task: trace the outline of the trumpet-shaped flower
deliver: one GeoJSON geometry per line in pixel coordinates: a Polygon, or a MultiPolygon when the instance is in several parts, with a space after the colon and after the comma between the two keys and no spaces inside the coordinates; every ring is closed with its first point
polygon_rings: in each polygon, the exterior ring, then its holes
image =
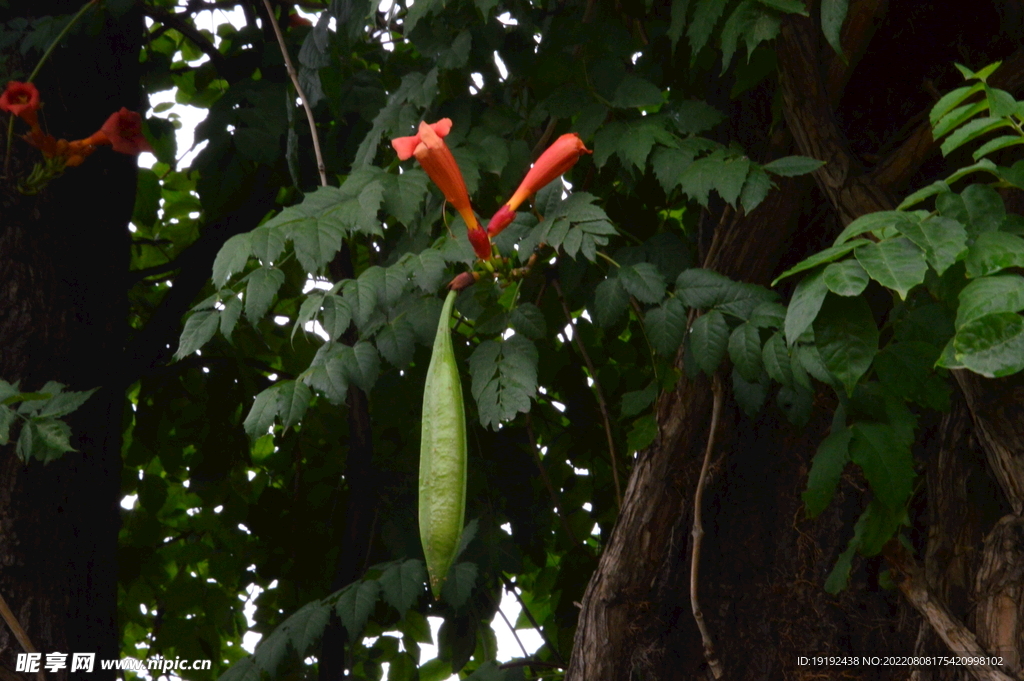
{"type": "Polygon", "coordinates": [[[33,128],[38,127],[37,114],[40,103],[39,91],[32,83],[23,83],[11,80],[0,97],[0,109],[10,113],[21,118],[33,128]]]}
{"type": "Polygon", "coordinates": [[[445,118],[431,125],[421,121],[417,135],[392,139],[392,145],[401,161],[414,156],[434,183],[440,188],[446,199],[459,213],[467,224],[469,239],[478,257],[483,259],[491,257],[491,246],[486,232],[479,223],[473,212],[465,183],[454,157],[442,138],[450,132],[452,124],[450,119],[445,118]]]}
{"type": "Polygon", "coordinates": [[[591,153],[576,133],[568,133],[561,136],[538,158],[508,202],[500,207],[488,223],[487,231],[489,236],[495,236],[514,220],[515,211],[526,199],[569,170],[584,153],[591,153]]]}

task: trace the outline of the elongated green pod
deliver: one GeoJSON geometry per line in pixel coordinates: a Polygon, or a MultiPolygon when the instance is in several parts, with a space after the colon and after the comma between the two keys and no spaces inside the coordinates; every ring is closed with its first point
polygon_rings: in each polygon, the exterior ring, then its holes
{"type": "Polygon", "coordinates": [[[431,586],[435,599],[439,599],[446,576],[458,549],[464,522],[467,472],[467,447],[466,424],[461,384],[451,342],[450,319],[456,292],[450,291],[445,301],[439,322],[424,388],[421,429],[421,447],[419,477],[419,529],[431,586]]]}

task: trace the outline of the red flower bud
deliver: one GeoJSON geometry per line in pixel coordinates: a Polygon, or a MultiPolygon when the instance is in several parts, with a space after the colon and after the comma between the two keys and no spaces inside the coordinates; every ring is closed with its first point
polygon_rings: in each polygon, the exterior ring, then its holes
{"type": "Polygon", "coordinates": [[[463,272],[456,276],[448,285],[448,289],[458,291],[465,289],[476,282],[479,276],[479,274],[475,272],[463,272]]]}

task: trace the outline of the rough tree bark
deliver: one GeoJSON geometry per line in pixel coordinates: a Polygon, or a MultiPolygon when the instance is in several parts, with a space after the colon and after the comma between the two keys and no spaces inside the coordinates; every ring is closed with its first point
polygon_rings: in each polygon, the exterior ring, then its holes
{"type": "MultiPolygon", "coordinates": [[[[123,393],[115,367],[123,351],[127,316],[128,222],[135,199],[135,159],[101,150],[88,159],[86,167],[71,169],[36,197],[17,193],[15,176],[30,170],[39,153],[14,137],[10,177],[0,178],[0,379],[21,382],[23,390],[39,389],[46,380],[57,380],[76,390],[102,388],[69,420],[77,450],[48,465],[20,462],[12,446],[0,448],[0,591],[39,652],[95,652],[98,658],[118,658],[120,646],[116,621],[117,538],[119,525],[120,452],[123,393]]],[[[143,30],[141,14],[131,11],[115,20],[106,13],[98,34],[68,38],[36,79],[45,104],[42,119],[49,133],[72,140],[90,135],[119,107],[139,108],[138,51],[143,30]]],[[[78,1],[41,1],[0,11],[0,22],[30,13],[37,16],[74,14],[81,6],[78,1]]],[[[0,627],[0,671],[13,670],[20,647],[5,624],[0,627]]],[[[97,670],[89,678],[113,678],[114,673],[97,670]]],[[[66,670],[48,678],[68,679],[66,670]]]]}
{"type": "MultiPolygon", "coordinates": [[[[927,485],[914,503],[924,570],[899,550],[886,551],[890,559],[858,560],[850,588],[833,598],[823,591],[824,583],[866,499],[862,480],[848,472],[831,506],[814,521],[806,519],[800,498],[813,452],[826,433],[834,404],[825,390],[818,393],[811,421],[803,430],[789,426],[778,409],[770,407],[754,422],[728,407],[716,435],[717,460],[705,491],[701,605],[727,679],[825,679],[821,669],[796,666],[798,654],[949,654],[951,642],[1006,657],[1003,669],[974,669],[973,678],[1011,678],[1020,673],[1022,647],[1022,465],[1024,421],[1021,380],[991,381],[960,373],[953,408],[940,422],[920,424],[917,458],[926,464],[927,485]],[[879,572],[891,567],[902,589],[895,591],[879,587],[879,572]]],[[[979,63],[1005,59],[996,79],[1001,87],[1015,92],[1022,84],[1021,54],[1007,37],[1019,34],[1019,26],[1006,26],[1006,3],[976,3],[959,9],[948,3],[853,0],[842,40],[851,66],[839,64],[810,19],[787,19],[777,45],[786,131],[773,137],[768,158],[796,152],[829,162],[810,181],[788,180],[756,211],[721,221],[702,266],[745,280],[766,285],[782,269],[829,242],[842,225],[867,212],[892,208],[901,194],[945,174],[947,168],[937,159],[926,116],[931,80],[958,60],[979,63]]],[[[693,496],[710,425],[710,381],[684,379],[659,401],[660,439],[638,457],[626,490],[622,511],[585,593],[567,681],[711,678],[688,599],[693,496]]],[[[860,667],[842,669],[842,678],[970,679],[966,669],[860,667]]]]}

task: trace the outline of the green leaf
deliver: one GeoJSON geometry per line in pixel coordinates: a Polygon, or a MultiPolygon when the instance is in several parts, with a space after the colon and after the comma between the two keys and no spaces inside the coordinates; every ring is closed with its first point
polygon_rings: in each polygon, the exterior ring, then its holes
{"type": "Polygon", "coordinates": [[[359,640],[361,634],[369,616],[373,610],[380,595],[381,585],[377,580],[367,580],[353,584],[343,592],[336,604],[335,609],[351,640],[359,640]]]}
{"type": "Polygon", "coordinates": [[[269,310],[274,297],[284,282],[285,276],[284,271],[274,268],[262,267],[249,274],[245,297],[245,313],[248,320],[255,325],[269,310]]]}
{"type": "Polygon", "coordinates": [[[629,305],[629,294],[618,277],[614,277],[603,280],[595,289],[594,302],[591,310],[594,320],[599,326],[606,327],[613,325],[619,320],[629,305]]]}
{"type": "Polygon", "coordinates": [[[44,403],[38,413],[38,416],[43,417],[59,418],[67,415],[73,412],[83,405],[99,388],[95,388],[87,391],[81,391],[59,392],[44,403]]]}
{"type": "Polygon", "coordinates": [[[139,226],[152,228],[157,221],[161,196],[161,190],[158,176],[149,168],[139,168],[135,202],[131,218],[132,222],[139,226]]]}
{"type": "Polygon", "coordinates": [[[612,104],[615,108],[648,108],[658,106],[663,102],[660,88],[648,81],[630,74],[623,78],[616,89],[612,104]]]}
{"type": "Polygon", "coordinates": [[[859,380],[869,368],[878,348],[879,332],[867,302],[861,297],[846,298],[832,295],[827,297],[814,324],[815,341],[826,368],[842,382],[850,395],[859,380]]]}
{"type": "Polygon", "coordinates": [[[673,0],[671,7],[671,20],[669,29],[667,34],[671,40],[672,50],[674,52],[677,44],[682,35],[686,25],[687,11],[690,0],[673,0]]]}
{"type": "Polygon", "coordinates": [[[214,260],[212,276],[215,286],[222,288],[233,274],[244,269],[252,252],[251,233],[244,233],[233,236],[224,243],[214,260]]]}
{"type": "Polygon", "coordinates": [[[440,285],[446,268],[446,264],[444,258],[439,251],[432,249],[427,249],[411,260],[410,264],[414,282],[425,292],[434,293],[440,285]]]}
{"type": "Polygon", "coordinates": [[[678,298],[672,297],[667,300],[660,306],[647,311],[643,322],[651,342],[656,351],[663,355],[671,357],[675,354],[682,342],[686,332],[687,318],[686,308],[678,298]]]}
{"type": "Polygon", "coordinates": [[[781,332],[776,332],[765,344],[762,351],[762,358],[765,369],[770,377],[781,384],[788,386],[793,384],[793,375],[789,351],[781,332]]]}
{"type": "Polygon", "coordinates": [[[970,217],[971,235],[975,236],[983,232],[999,230],[1005,219],[1007,213],[1002,199],[992,186],[984,184],[973,184],[964,189],[961,195],[964,205],[970,217]]]}
{"type": "Polygon", "coordinates": [[[931,110],[929,116],[931,125],[934,127],[942,117],[958,106],[969,97],[975,93],[982,90],[983,85],[979,83],[971,86],[966,86],[953,90],[941,97],[931,110]]]}
{"type": "Polygon", "coordinates": [[[935,374],[934,366],[939,357],[939,349],[930,343],[918,341],[891,343],[874,359],[875,369],[879,379],[888,392],[927,407],[942,411],[948,410],[950,389],[946,382],[935,374]]]}
{"type": "Polygon", "coordinates": [[[412,361],[415,348],[416,334],[411,324],[404,319],[400,319],[381,328],[376,335],[375,344],[381,355],[394,366],[401,367],[407,366],[412,361]]]}
{"type": "Polygon", "coordinates": [[[756,382],[747,382],[734,367],[732,374],[733,392],[737,403],[748,417],[754,418],[761,410],[767,398],[769,385],[768,377],[763,374],[756,382]]]}
{"type": "Polygon", "coordinates": [[[778,276],[771,284],[774,286],[783,279],[800,272],[812,269],[824,263],[831,263],[841,258],[851,251],[860,246],[865,245],[872,242],[865,239],[857,239],[845,243],[827,248],[807,258],[778,276]]]}
{"type": "Polygon", "coordinates": [[[656,382],[652,382],[645,388],[641,390],[628,392],[623,394],[621,406],[621,417],[625,419],[635,416],[644,410],[652,404],[658,395],[658,387],[656,382]]]}
{"type": "Polygon", "coordinates": [[[909,447],[898,439],[892,426],[883,423],[857,422],[850,427],[852,438],[849,444],[850,459],[861,468],[877,499],[886,506],[892,509],[902,508],[912,495],[914,475],[913,458],[909,447]]]}
{"type": "Polygon", "coordinates": [[[653,443],[657,438],[659,431],[657,420],[653,414],[648,414],[640,418],[636,419],[627,434],[627,451],[631,454],[645,449],[653,443]]]}
{"type": "Polygon", "coordinates": [[[969,103],[957,107],[951,110],[938,121],[933,127],[933,139],[939,139],[983,111],[987,108],[987,103],[982,101],[969,103]]]}
{"type": "Polygon", "coordinates": [[[666,285],[664,278],[658,270],[656,266],[650,263],[642,262],[629,266],[623,266],[618,272],[618,278],[622,285],[628,293],[634,296],[642,303],[650,304],[659,302],[664,298],[666,285]]]}
{"type": "Polygon", "coordinates": [[[849,582],[849,577],[852,567],[852,561],[856,551],[857,545],[852,538],[847,548],[841,553],[836,563],[825,582],[824,586],[824,590],[831,595],[835,595],[846,589],[849,582]]]}
{"type": "Polygon", "coordinates": [[[299,381],[285,381],[277,385],[277,410],[282,418],[284,431],[289,429],[293,425],[297,424],[305,414],[312,395],[307,385],[299,381]]]}
{"type": "Polygon", "coordinates": [[[709,376],[716,371],[724,356],[727,347],[729,335],[728,326],[723,315],[716,310],[711,310],[696,319],[691,327],[690,340],[696,360],[701,369],[709,376]]]}
{"type": "Polygon", "coordinates": [[[351,309],[348,301],[338,295],[328,295],[323,298],[321,324],[331,340],[337,340],[347,330],[351,323],[351,309]]]}
{"type": "Polygon", "coordinates": [[[763,166],[763,170],[779,176],[788,177],[798,176],[810,173],[824,165],[825,162],[803,156],[788,156],[773,161],[763,166]]]}
{"type": "Polygon", "coordinates": [[[256,397],[252,407],[244,421],[243,426],[248,436],[253,440],[267,434],[279,412],[278,384],[260,392],[256,397]]]}
{"type": "Polygon", "coordinates": [[[301,657],[305,656],[316,642],[320,640],[330,620],[331,607],[320,600],[316,600],[306,604],[287,619],[282,626],[287,627],[290,645],[295,652],[301,657]]]}
{"type": "Polygon", "coordinates": [[[373,345],[361,339],[350,348],[344,347],[342,354],[345,374],[349,381],[368,393],[372,390],[378,376],[380,363],[379,356],[373,345]]]}
{"type": "Polygon", "coordinates": [[[990,87],[986,84],[984,89],[989,107],[990,116],[1002,118],[1011,116],[1017,110],[1017,103],[1012,94],[1004,90],[990,87]]]}
{"type": "Polygon", "coordinates": [[[808,478],[807,487],[802,496],[809,517],[816,517],[828,506],[833,497],[846,464],[850,461],[849,446],[853,432],[846,427],[831,433],[819,446],[813,459],[808,478]]]}
{"type": "Polygon", "coordinates": [[[215,310],[206,310],[193,313],[187,320],[179,341],[179,346],[173,358],[179,360],[193,353],[200,348],[213,337],[219,327],[219,313],[215,310]]]}
{"type": "Polygon", "coordinates": [[[824,270],[823,279],[829,290],[841,296],[857,296],[863,292],[869,281],[868,275],[856,259],[850,258],[827,266],[824,270]]]}
{"type": "Polygon", "coordinates": [[[220,317],[219,327],[221,334],[230,341],[233,331],[242,312],[243,306],[241,299],[236,295],[232,295],[223,300],[224,308],[221,312],[220,317]]]}
{"type": "Polygon", "coordinates": [[[905,221],[897,225],[902,233],[925,252],[926,260],[934,269],[940,275],[967,252],[967,233],[962,224],[949,218],[934,216],[920,222],[905,221]]]}
{"type": "Polygon", "coordinates": [[[740,202],[745,212],[749,214],[752,211],[766,198],[771,189],[774,185],[771,180],[761,167],[751,163],[747,178],[740,193],[740,202]]]}
{"type": "Polygon", "coordinates": [[[15,411],[4,405],[0,405],[0,445],[8,445],[10,436],[10,427],[17,417],[15,411]]]}
{"type": "Polygon", "coordinates": [[[913,215],[898,211],[881,211],[864,215],[851,222],[835,240],[834,245],[838,246],[852,238],[868,232],[873,232],[877,234],[888,228],[898,228],[902,222],[915,219],[913,215]]]}
{"type": "Polygon", "coordinates": [[[989,154],[1002,149],[1017,145],[1024,144],[1024,137],[1017,135],[1005,135],[993,139],[987,142],[980,147],[973,153],[973,157],[976,161],[989,154]]]}
{"type": "Polygon", "coordinates": [[[679,179],[682,191],[706,208],[708,206],[709,192],[714,188],[728,204],[735,206],[750,167],[749,161],[744,158],[727,158],[719,151],[709,156],[696,160],[682,172],[679,179]]]}
{"type": "Polygon", "coordinates": [[[707,43],[716,24],[721,17],[727,3],[716,0],[698,0],[695,8],[693,17],[686,32],[692,51],[692,61],[696,61],[697,55],[707,43]]]}
{"type": "Polygon", "coordinates": [[[783,327],[787,310],[786,307],[774,302],[764,302],[754,308],[748,320],[750,324],[759,328],[764,328],[779,329],[783,327]]]}
{"type": "Polygon", "coordinates": [[[1020,237],[1003,232],[982,232],[977,238],[974,244],[969,247],[966,263],[966,273],[968,278],[975,278],[988,275],[1010,267],[1019,267],[1024,266],[1024,240],[1020,237]]]}
{"type": "Polygon", "coordinates": [[[986,315],[999,312],[1019,312],[1024,309],[1024,277],[1014,274],[1004,274],[979,278],[969,282],[959,293],[959,305],[957,309],[956,328],[958,329],[970,322],[986,315]]]}
{"type": "Polygon", "coordinates": [[[463,561],[452,566],[442,588],[442,599],[457,609],[462,607],[469,598],[476,583],[478,572],[478,568],[475,563],[463,561]]]}
{"type": "Polygon", "coordinates": [[[261,260],[263,265],[269,265],[277,261],[285,246],[286,241],[281,229],[262,225],[251,232],[251,246],[252,254],[261,260]]]}
{"type": "Polygon", "coordinates": [[[974,372],[990,378],[1008,376],[1024,369],[1024,318],[1017,314],[1009,312],[999,312],[976,318],[959,328],[954,339],[955,358],[964,366],[974,372]]]}
{"type": "Polygon", "coordinates": [[[469,366],[472,379],[472,394],[477,403],[480,421],[482,425],[496,429],[501,422],[509,420],[518,413],[529,411],[531,400],[536,394],[537,380],[537,351],[534,344],[521,335],[517,334],[503,341],[488,340],[480,344],[469,358],[469,366]]]}
{"type": "Polygon", "coordinates": [[[528,338],[535,339],[543,338],[547,332],[546,321],[542,312],[537,306],[532,303],[522,303],[513,310],[509,318],[511,327],[517,332],[522,334],[528,338]]]}
{"type": "Polygon", "coordinates": [[[763,302],[775,300],[777,295],[762,287],[751,284],[736,282],[714,271],[696,268],[691,268],[680,273],[676,280],[676,294],[684,303],[688,307],[703,309],[714,307],[731,314],[746,310],[747,314],[763,302]]]}
{"type": "Polygon", "coordinates": [[[736,369],[745,380],[749,382],[757,381],[761,374],[762,368],[761,358],[762,352],[759,329],[751,323],[743,323],[736,327],[730,335],[728,347],[729,355],[736,369]]]}
{"type": "Polygon", "coordinates": [[[911,194],[901,202],[897,208],[901,211],[905,210],[928,198],[937,194],[951,192],[947,182],[939,180],[911,194]]]}
{"type": "Polygon", "coordinates": [[[33,417],[30,421],[23,424],[17,447],[19,454],[25,462],[30,458],[35,458],[45,463],[59,459],[62,454],[71,451],[76,451],[70,444],[71,430],[69,425],[58,419],[33,417]]]}
{"type": "Polygon", "coordinates": [[[812,324],[817,316],[828,291],[821,269],[807,276],[797,284],[787,310],[785,321],[785,338],[790,345],[796,344],[797,340],[812,324]]]}
{"type": "Polygon", "coordinates": [[[385,600],[397,610],[403,616],[416,602],[425,591],[426,579],[426,574],[423,562],[419,560],[405,560],[394,564],[383,573],[379,579],[385,600]]]}
{"type": "Polygon", "coordinates": [[[887,288],[894,290],[904,299],[911,288],[923,282],[927,267],[924,251],[907,238],[900,237],[879,242],[862,245],[856,249],[855,256],[869,276],[887,288]]]}
{"type": "Polygon", "coordinates": [[[941,150],[944,156],[948,156],[953,151],[963,145],[991,131],[1005,127],[1011,127],[1011,123],[1005,119],[992,117],[982,117],[968,122],[953,132],[941,145],[941,150]]]}
{"type": "Polygon", "coordinates": [[[848,12],[848,0],[822,0],[820,11],[822,31],[830,45],[841,58],[846,62],[841,43],[841,29],[848,12]]]}
{"type": "Polygon", "coordinates": [[[758,0],[759,3],[766,6],[784,13],[793,14],[798,14],[802,16],[808,16],[807,8],[802,0],[758,0]]]}

